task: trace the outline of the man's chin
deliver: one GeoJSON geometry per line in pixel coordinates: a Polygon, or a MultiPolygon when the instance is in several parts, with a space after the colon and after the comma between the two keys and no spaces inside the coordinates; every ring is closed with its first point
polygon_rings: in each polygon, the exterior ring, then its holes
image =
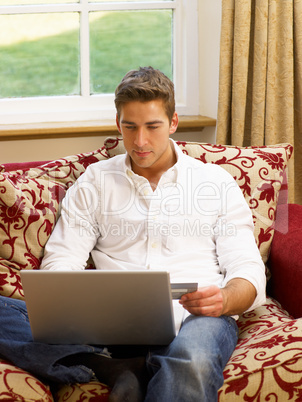
{"type": "Polygon", "coordinates": [[[132,168],[133,166],[134,165],[140,168],[148,168],[152,166],[154,162],[150,157],[140,157],[134,156],[130,159],[132,159],[132,168]]]}

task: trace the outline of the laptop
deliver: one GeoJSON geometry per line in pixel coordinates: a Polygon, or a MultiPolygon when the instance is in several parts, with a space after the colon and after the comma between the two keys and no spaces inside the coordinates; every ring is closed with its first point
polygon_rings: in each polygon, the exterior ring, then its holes
{"type": "MultiPolygon", "coordinates": [[[[123,271],[101,270],[69,271],[54,271],[24,270],[20,273],[34,341],[52,344],[87,344],[110,345],[165,345],[170,343],[176,335],[169,273],[162,271],[123,271]]],[[[176,285],[176,294],[180,292],[183,285],[176,285]]]]}

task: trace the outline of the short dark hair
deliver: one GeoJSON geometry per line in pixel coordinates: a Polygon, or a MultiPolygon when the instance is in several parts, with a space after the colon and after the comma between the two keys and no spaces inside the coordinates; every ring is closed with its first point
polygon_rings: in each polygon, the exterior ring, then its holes
{"type": "Polygon", "coordinates": [[[141,67],[137,70],[131,70],[126,74],[116,89],[115,94],[115,104],[119,120],[120,118],[121,109],[123,105],[132,101],[137,101],[146,102],[158,99],[163,99],[165,110],[170,122],[171,123],[175,110],[175,101],[174,84],[164,73],[151,67],[141,67]]]}

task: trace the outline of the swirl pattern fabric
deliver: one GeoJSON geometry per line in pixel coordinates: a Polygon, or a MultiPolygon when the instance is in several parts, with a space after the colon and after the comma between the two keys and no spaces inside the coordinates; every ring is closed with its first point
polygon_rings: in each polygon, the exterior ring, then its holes
{"type": "Polygon", "coordinates": [[[59,216],[60,202],[68,189],[85,170],[88,165],[107,157],[104,149],[83,154],[75,155],[57,160],[35,168],[13,171],[5,171],[4,165],[0,174],[0,295],[23,299],[24,297],[19,275],[20,269],[38,269],[43,255],[44,246],[59,216]]]}

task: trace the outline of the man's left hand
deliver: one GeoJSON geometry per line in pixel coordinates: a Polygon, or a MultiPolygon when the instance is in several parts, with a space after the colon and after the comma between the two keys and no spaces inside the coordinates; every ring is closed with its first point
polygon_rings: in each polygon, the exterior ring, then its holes
{"type": "Polygon", "coordinates": [[[214,285],[206,287],[200,288],[197,291],[183,295],[180,300],[180,304],[189,312],[194,315],[198,315],[218,317],[222,315],[223,311],[224,303],[222,290],[218,287],[214,285]]]}
{"type": "Polygon", "coordinates": [[[220,288],[214,285],[200,288],[195,292],[185,294],[181,297],[180,302],[187,311],[194,315],[199,315],[217,317],[224,315],[240,315],[252,305],[256,297],[257,293],[255,287],[248,281],[242,278],[234,278],[229,281],[224,288],[220,288]]]}

